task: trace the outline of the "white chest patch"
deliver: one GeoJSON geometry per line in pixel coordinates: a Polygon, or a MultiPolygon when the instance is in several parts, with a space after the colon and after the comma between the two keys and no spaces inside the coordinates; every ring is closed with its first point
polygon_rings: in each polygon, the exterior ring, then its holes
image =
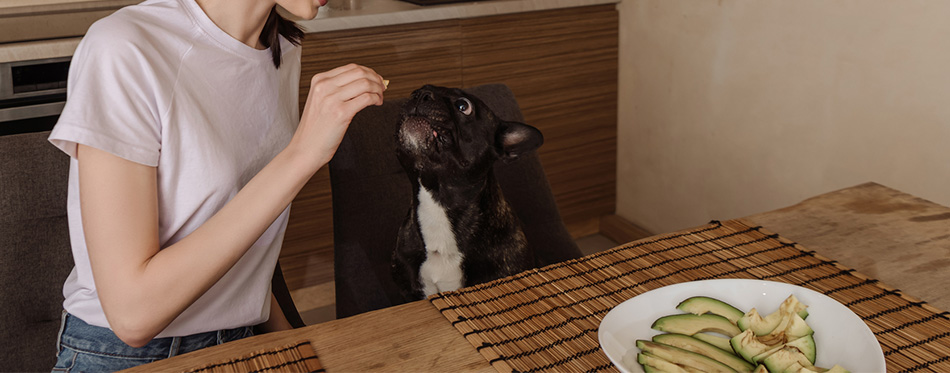
{"type": "Polygon", "coordinates": [[[452,227],[444,208],[434,200],[430,192],[421,186],[418,197],[419,202],[417,216],[422,236],[426,249],[426,259],[420,267],[420,280],[424,288],[424,294],[428,296],[439,292],[455,290],[462,287],[463,277],[461,267],[462,255],[459,251],[452,227]]]}

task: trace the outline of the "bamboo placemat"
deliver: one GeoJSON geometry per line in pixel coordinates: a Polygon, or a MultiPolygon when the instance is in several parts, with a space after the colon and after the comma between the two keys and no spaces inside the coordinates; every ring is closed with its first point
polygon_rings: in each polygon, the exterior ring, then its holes
{"type": "Polygon", "coordinates": [[[325,372],[320,363],[309,341],[303,341],[293,344],[259,351],[237,358],[210,364],[188,371],[189,372],[216,373],[249,372],[325,372]]]}
{"type": "Polygon", "coordinates": [[[429,300],[499,372],[576,371],[616,371],[598,345],[597,332],[600,321],[612,307],[636,295],[664,286],[687,281],[721,278],[743,278],[779,281],[801,286],[823,293],[847,306],[867,323],[881,344],[889,372],[937,371],[950,372],[950,314],[810,251],[793,242],[743,220],[731,220],[638,241],[596,254],[530,271],[488,283],[432,296],[429,300]]]}

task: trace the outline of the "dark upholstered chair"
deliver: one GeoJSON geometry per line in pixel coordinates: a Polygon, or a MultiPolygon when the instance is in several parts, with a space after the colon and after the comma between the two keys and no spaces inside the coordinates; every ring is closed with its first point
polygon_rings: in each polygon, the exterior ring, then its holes
{"type": "MultiPolygon", "coordinates": [[[[406,99],[386,101],[383,105],[365,108],[354,119],[330,165],[333,210],[336,300],[337,318],[344,317],[405,302],[391,278],[390,261],[398,230],[411,205],[411,185],[395,155],[395,137],[400,109],[406,99]]],[[[495,172],[504,194],[523,224],[526,236],[541,266],[581,256],[581,252],[564,226],[537,155],[532,153],[510,163],[497,162],[495,172]]],[[[506,85],[497,84],[473,87],[465,90],[486,103],[500,118],[511,121],[524,121],[514,95],[506,85]]]]}
{"type": "MultiPolygon", "coordinates": [[[[0,347],[0,371],[49,371],[55,363],[55,341],[60,325],[63,297],[62,292],[63,284],[73,266],[66,213],[67,185],[69,158],[47,141],[50,132],[0,136],[0,347]]],[[[289,321],[296,327],[304,326],[277,265],[273,282],[273,291],[289,321]]]]}
{"type": "Polygon", "coordinates": [[[55,363],[55,339],[60,326],[63,297],[62,292],[63,284],[73,265],[69,242],[66,212],[67,182],[69,157],[47,142],[48,132],[0,136],[0,345],[4,346],[0,358],[0,371],[49,371],[55,363]]]}

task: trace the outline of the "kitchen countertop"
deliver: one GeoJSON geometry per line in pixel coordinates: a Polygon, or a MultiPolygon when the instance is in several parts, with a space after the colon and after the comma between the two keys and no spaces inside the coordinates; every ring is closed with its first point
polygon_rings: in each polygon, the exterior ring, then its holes
{"type": "MultiPolygon", "coordinates": [[[[321,9],[314,20],[296,20],[308,33],[332,31],[433,21],[470,18],[526,12],[618,3],[622,0],[492,0],[425,6],[421,6],[398,0],[330,0],[329,4],[321,9]]],[[[47,14],[62,14],[72,12],[86,12],[92,10],[117,9],[135,1],[125,0],[4,0],[0,7],[0,18],[35,17],[47,14]]],[[[75,37],[0,44],[0,63],[4,62],[53,58],[71,56],[88,24],[82,24],[75,37]]]]}
{"type": "Polygon", "coordinates": [[[142,0],[3,0],[0,4],[0,17],[8,17],[39,14],[60,13],[87,11],[93,9],[117,9],[123,6],[134,4],[142,0]]]}
{"type": "Polygon", "coordinates": [[[619,3],[621,0],[491,0],[439,5],[421,6],[398,0],[330,0],[329,4],[321,9],[314,20],[297,21],[308,32],[319,32],[432,21],[469,18],[534,11],[619,3]],[[359,9],[342,10],[340,5],[355,1],[359,9]]]}

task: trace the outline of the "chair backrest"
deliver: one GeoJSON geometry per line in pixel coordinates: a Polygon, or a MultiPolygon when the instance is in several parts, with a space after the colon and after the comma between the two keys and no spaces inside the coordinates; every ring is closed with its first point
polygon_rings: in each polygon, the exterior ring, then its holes
{"type": "MultiPolygon", "coordinates": [[[[355,117],[329,166],[332,192],[334,232],[334,253],[337,318],[344,317],[405,302],[391,277],[390,260],[399,227],[408,212],[411,201],[411,184],[395,156],[395,135],[398,125],[399,112],[406,99],[396,99],[365,109],[355,117]]],[[[505,196],[521,221],[530,247],[538,258],[539,266],[579,257],[581,253],[562,221],[537,154],[532,152],[510,163],[498,162],[494,171],[505,196]]],[[[476,86],[464,90],[485,102],[497,116],[505,120],[524,122],[523,116],[511,90],[503,84],[476,86]]]]}
{"type": "Polygon", "coordinates": [[[46,140],[50,132],[34,133],[0,136],[0,285],[0,345],[4,346],[0,358],[0,371],[49,371],[55,363],[55,339],[60,326],[63,297],[63,283],[74,264],[70,249],[66,211],[67,183],[69,158],[46,140]]]}

